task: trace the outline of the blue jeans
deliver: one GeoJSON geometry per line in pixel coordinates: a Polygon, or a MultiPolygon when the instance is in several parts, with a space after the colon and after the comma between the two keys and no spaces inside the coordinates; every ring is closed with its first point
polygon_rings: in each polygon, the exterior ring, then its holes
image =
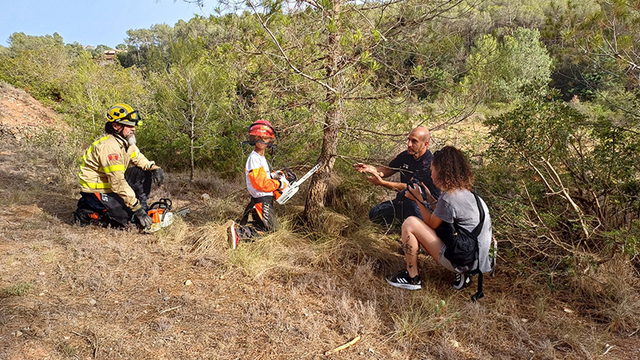
{"type": "Polygon", "coordinates": [[[401,201],[394,199],[395,200],[386,201],[377,205],[370,210],[369,217],[371,221],[382,226],[388,227],[392,225],[396,222],[401,225],[404,220],[410,216],[415,216],[422,219],[422,216],[417,205],[414,201],[408,200],[401,201]]]}

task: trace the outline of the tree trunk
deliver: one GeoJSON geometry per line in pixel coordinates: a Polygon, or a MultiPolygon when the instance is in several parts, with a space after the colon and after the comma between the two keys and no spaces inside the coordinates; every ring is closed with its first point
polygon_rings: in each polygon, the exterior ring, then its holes
{"type": "MultiPolygon", "coordinates": [[[[325,116],[321,154],[318,160],[324,163],[312,178],[307,196],[303,217],[311,228],[318,228],[321,224],[321,211],[324,206],[324,202],[331,173],[334,166],[338,147],[338,133],[342,117],[341,94],[342,75],[338,71],[338,63],[340,52],[340,38],[339,25],[329,34],[327,52],[327,82],[335,91],[327,89],[325,98],[330,107],[325,116]]],[[[333,20],[337,23],[340,15],[343,0],[335,0],[330,13],[333,20]]]]}
{"type": "Polygon", "coordinates": [[[327,112],[325,126],[323,133],[323,140],[321,153],[319,159],[323,163],[318,172],[315,173],[311,180],[309,191],[307,195],[303,217],[312,228],[318,227],[321,223],[320,214],[323,207],[326,194],[331,173],[334,166],[338,147],[338,131],[342,114],[335,94],[331,94],[333,96],[331,109],[327,112]]]}
{"type": "Polygon", "coordinates": [[[193,182],[194,178],[194,170],[195,166],[194,153],[195,131],[195,119],[193,118],[191,119],[190,138],[190,182],[193,182]]]}

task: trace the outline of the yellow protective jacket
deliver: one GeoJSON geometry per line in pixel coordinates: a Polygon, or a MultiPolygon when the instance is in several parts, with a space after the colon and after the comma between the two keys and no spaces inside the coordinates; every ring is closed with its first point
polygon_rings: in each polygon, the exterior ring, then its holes
{"type": "Polygon", "coordinates": [[[126,140],[121,137],[112,135],[105,135],[97,140],[87,149],[80,167],[79,180],[81,187],[81,191],[87,193],[115,193],[121,196],[125,204],[130,208],[137,207],[138,201],[134,192],[126,181],[124,175],[126,170],[130,164],[137,166],[146,171],[150,169],[155,163],[147,159],[139,150],[136,145],[128,146],[126,140]]]}

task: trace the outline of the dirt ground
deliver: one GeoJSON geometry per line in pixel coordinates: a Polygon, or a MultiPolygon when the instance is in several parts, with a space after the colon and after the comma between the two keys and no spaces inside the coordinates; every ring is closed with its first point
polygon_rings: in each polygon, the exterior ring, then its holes
{"type": "MultiPolygon", "coordinates": [[[[83,228],[70,224],[70,214],[75,208],[79,189],[73,185],[73,165],[60,169],[58,152],[6,131],[0,134],[0,335],[0,359],[410,359],[640,359],[639,329],[624,325],[624,310],[619,310],[621,327],[598,318],[567,292],[555,291],[536,279],[520,277],[513,264],[502,263],[495,278],[485,277],[485,298],[474,304],[468,300],[476,287],[455,292],[449,284],[453,276],[423,255],[420,260],[423,290],[412,292],[387,286],[383,276],[404,266],[395,234],[386,234],[362,221],[346,219],[338,233],[306,235],[292,224],[300,202],[277,209],[284,229],[251,243],[242,243],[237,251],[226,250],[223,222],[240,214],[246,199],[241,184],[225,184],[210,174],[199,174],[199,181],[187,187],[183,174],[168,174],[166,183],[152,193],[152,200],[170,195],[176,208],[191,207],[192,214],[168,228],[155,234],[140,234],[134,229],[122,231],[92,226],[83,228]],[[332,354],[324,354],[355,339],[355,344],[332,354]]],[[[2,120],[4,130],[10,122],[2,120]]]]}

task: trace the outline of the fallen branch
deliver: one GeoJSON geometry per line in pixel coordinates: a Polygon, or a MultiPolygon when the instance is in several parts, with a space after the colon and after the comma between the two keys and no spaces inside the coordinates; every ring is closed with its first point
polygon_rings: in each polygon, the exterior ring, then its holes
{"type": "Polygon", "coordinates": [[[182,307],[182,305],[181,305],[171,308],[160,311],[159,314],[161,314],[171,311],[175,310],[182,307]]]}
{"type": "Polygon", "coordinates": [[[326,356],[336,353],[345,349],[353,345],[358,342],[361,338],[361,336],[359,335],[352,340],[344,344],[333,349],[334,350],[327,351],[323,354],[326,356]]]}

